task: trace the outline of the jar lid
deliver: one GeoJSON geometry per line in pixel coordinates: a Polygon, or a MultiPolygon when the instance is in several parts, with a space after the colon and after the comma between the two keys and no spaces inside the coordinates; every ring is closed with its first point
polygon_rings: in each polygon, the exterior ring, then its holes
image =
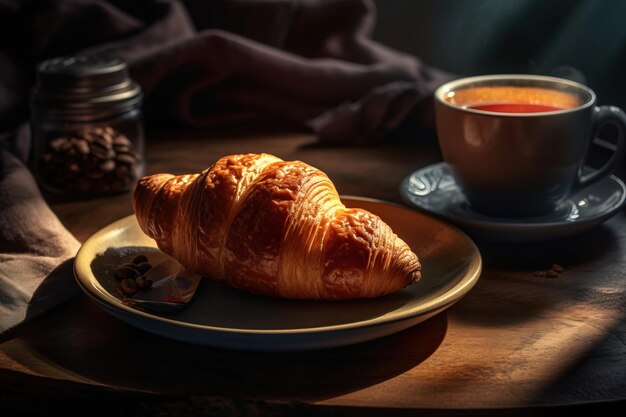
{"type": "Polygon", "coordinates": [[[37,81],[32,93],[32,101],[34,105],[45,106],[51,111],[81,115],[87,115],[91,112],[115,111],[138,103],[142,97],[141,87],[129,77],[127,63],[117,56],[85,54],[53,58],[40,63],[37,69],[37,81]]]}

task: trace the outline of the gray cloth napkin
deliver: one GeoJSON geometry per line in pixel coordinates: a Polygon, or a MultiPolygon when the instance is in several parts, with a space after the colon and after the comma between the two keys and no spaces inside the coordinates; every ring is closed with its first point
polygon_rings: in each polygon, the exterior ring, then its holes
{"type": "Polygon", "coordinates": [[[0,167],[0,334],[20,323],[27,318],[33,317],[67,299],[77,292],[78,288],[73,282],[72,264],[71,260],[79,248],[79,243],[64,227],[42,198],[37,185],[26,167],[20,161],[7,151],[1,150],[0,167]]]}

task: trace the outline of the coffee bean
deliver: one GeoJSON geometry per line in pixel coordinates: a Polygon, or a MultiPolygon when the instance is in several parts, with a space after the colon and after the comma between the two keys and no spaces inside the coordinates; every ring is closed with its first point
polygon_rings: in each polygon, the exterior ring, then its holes
{"type": "Polygon", "coordinates": [[[142,275],[152,268],[152,266],[150,263],[146,262],[142,262],[138,264],[137,263],[135,267],[142,275]]]}
{"type": "Polygon", "coordinates": [[[99,135],[94,138],[93,143],[106,148],[107,149],[112,149],[113,139],[112,135],[104,134],[103,135],[99,135]]]}
{"type": "Polygon", "coordinates": [[[146,277],[142,275],[135,279],[137,280],[135,281],[137,286],[140,290],[145,291],[151,288],[153,282],[151,279],[146,277]]]}
{"type": "Polygon", "coordinates": [[[97,149],[103,152],[106,152],[112,149],[112,146],[110,146],[104,141],[99,137],[97,137],[90,142],[90,146],[92,151],[96,149],[97,149]]]}
{"type": "Polygon", "coordinates": [[[68,139],[64,137],[60,137],[54,139],[50,141],[48,145],[51,150],[56,151],[60,150],[64,143],[65,144],[68,140],[68,139]]]}
{"type": "Polygon", "coordinates": [[[134,268],[124,265],[122,265],[115,271],[114,275],[116,278],[120,279],[134,278],[140,275],[138,271],[134,268]]]}
{"type": "Polygon", "coordinates": [[[115,163],[113,160],[109,160],[99,165],[99,169],[104,172],[106,173],[107,172],[113,171],[115,168],[115,163]]]}
{"type": "Polygon", "coordinates": [[[91,131],[86,131],[81,133],[80,136],[89,142],[92,143],[100,135],[95,131],[97,130],[93,130],[91,131]]]}
{"type": "Polygon", "coordinates": [[[79,153],[84,155],[88,155],[90,153],[90,149],[89,145],[87,141],[83,139],[76,139],[74,143],[74,147],[77,151],[79,153]]]}
{"type": "Polygon", "coordinates": [[[72,144],[70,140],[66,138],[63,139],[65,139],[61,145],[60,146],[60,150],[65,152],[69,152],[72,148],[72,144]]]}
{"type": "Polygon", "coordinates": [[[122,134],[118,134],[120,135],[115,136],[113,140],[114,147],[115,146],[123,146],[132,147],[132,142],[124,135],[122,134]]]}
{"type": "Polygon", "coordinates": [[[113,144],[114,136],[111,134],[105,132],[105,133],[102,134],[102,137],[112,148],[113,144]]]}
{"type": "Polygon", "coordinates": [[[115,151],[106,149],[101,147],[97,145],[92,145],[91,150],[92,154],[101,161],[104,161],[112,159],[115,155],[115,151]]]}
{"type": "Polygon", "coordinates": [[[124,279],[120,282],[120,288],[122,292],[126,295],[130,296],[135,294],[137,293],[139,289],[135,279],[128,278],[124,279]]]}
{"type": "Polygon", "coordinates": [[[144,262],[148,262],[148,260],[147,256],[143,255],[140,254],[140,255],[135,256],[132,261],[132,264],[136,265],[140,264],[144,262]]]}
{"type": "Polygon", "coordinates": [[[127,267],[133,269],[137,272],[137,275],[141,275],[140,271],[134,263],[130,262],[126,262],[121,265],[123,267],[127,267]]]}
{"type": "Polygon", "coordinates": [[[118,145],[114,144],[113,147],[114,151],[119,154],[120,153],[127,153],[131,151],[131,147],[126,145],[118,145]]]}
{"type": "Polygon", "coordinates": [[[123,164],[129,165],[133,165],[137,163],[138,162],[138,158],[136,158],[133,154],[129,153],[121,153],[116,156],[116,161],[123,164]]]}

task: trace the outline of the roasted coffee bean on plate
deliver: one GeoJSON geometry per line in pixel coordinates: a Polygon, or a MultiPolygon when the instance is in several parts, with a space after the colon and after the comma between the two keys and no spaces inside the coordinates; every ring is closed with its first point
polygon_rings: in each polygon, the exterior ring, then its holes
{"type": "Polygon", "coordinates": [[[135,294],[139,291],[146,291],[150,289],[152,285],[152,280],[144,275],[145,273],[149,271],[152,267],[147,256],[142,254],[139,254],[134,257],[131,262],[126,262],[120,265],[113,273],[114,277],[120,281],[118,289],[121,295],[126,296],[131,296],[135,294]]]}
{"type": "Polygon", "coordinates": [[[141,290],[147,290],[151,288],[152,284],[152,280],[142,275],[142,276],[137,277],[135,280],[137,287],[141,290]]]}
{"type": "Polygon", "coordinates": [[[134,279],[126,278],[128,279],[123,279],[120,283],[120,288],[122,293],[127,296],[131,296],[135,294],[139,291],[138,285],[134,279]]]}
{"type": "Polygon", "coordinates": [[[124,265],[118,268],[115,272],[115,277],[121,280],[131,278],[136,278],[139,274],[137,270],[131,267],[124,265]]]}
{"type": "Polygon", "coordinates": [[[132,263],[136,265],[144,262],[148,262],[148,258],[144,255],[138,255],[133,258],[132,263]]]}

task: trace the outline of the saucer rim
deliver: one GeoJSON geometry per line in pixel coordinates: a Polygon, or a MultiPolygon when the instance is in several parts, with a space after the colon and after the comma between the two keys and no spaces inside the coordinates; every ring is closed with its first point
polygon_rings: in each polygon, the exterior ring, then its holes
{"type": "MultiPolygon", "coordinates": [[[[600,220],[606,220],[619,211],[626,201],[626,184],[616,175],[612,174],[600,181],[613,181],[617,186],[621,193],[620,200],[606,209],[592,216],[575,219],[557,221],[535,222],[510,222],[509,219],[490,216],[474,212],[480,218],[456,215],[445,212],[430,209],[411,200],[409,196],[408,183],[414,175],[434,169],[439,166],[449,165],[444,161],[428,165],[413,171],[403,179],[400,185],[400,193],[403,200],[411,206],[439,216],[447,220],[461,225],[465,225],[477,227],[502,227],[515,230],[526,231],[530,229],[563,228],[569,226],[591,224],[600,220]]],[[[599,182],[597,182],[575,192],[573,195],[575,195],[598,186],[599,182]]],[[[568,197],[568,201],[572,200],[568,197]]]]}

